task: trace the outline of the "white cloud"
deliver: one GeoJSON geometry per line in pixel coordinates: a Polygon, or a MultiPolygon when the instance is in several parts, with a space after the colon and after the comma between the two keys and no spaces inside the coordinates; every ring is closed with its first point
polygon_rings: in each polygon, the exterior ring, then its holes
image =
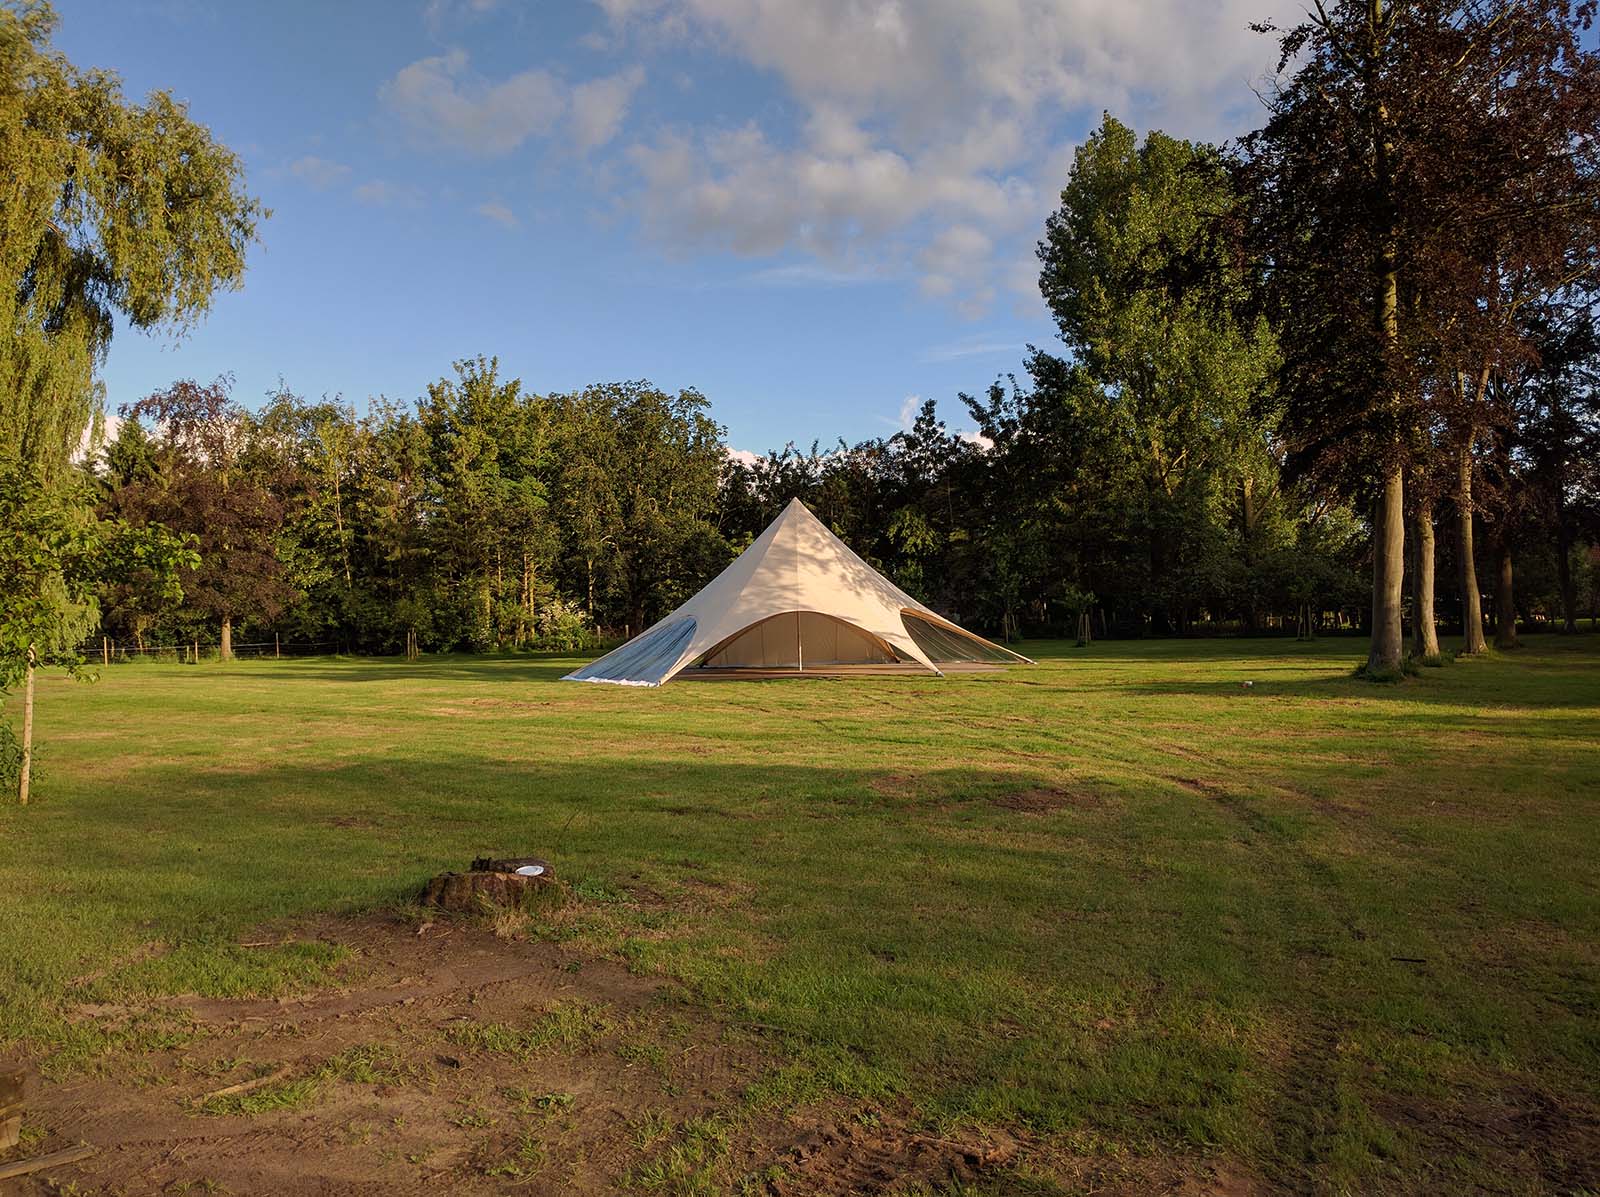
{"type": "Polygon", "coordinates": [[[427,148],[463,151],[487,157],[507,155],[534,138],[550,135],[564,124],[579,152],[590,152],[610,142],[619,133],[633,96],[645,79],[644,69],[638,65],[571,86],[544,69],[527,69],[498,82],[488,81],[472,70],[467,52],[458,48],[408,64],[380,88],[379,99],[406,126],[416,141],[427,148]]]}
{"type": "Polygon", "coordinates": [[[1012,355],[1020,359],[1025,346],[1015,341],[986,338],[979,336],[959,340],[951,343],[930,347],[921,354],[921,360],[926,363],[945,363],[970,357],[1012,355]]]}
{"type": "Polygon", "coordinates": [[[508,229],[516,229],[519,225],[519,221],[515,214],[503,204],[495,201],[487,201],[478,205],[473,209],[476,213],[508,229]]]}
{"type": "Polygon", "coordinates": [[[654,24],[675,13],[712,43],[782,77],[797,97],[882,113],[908,129],[964,120],[976,107],[999,106],[1024,115],[1045,104],[1166,114],[1185,135],[1215,135],[1219,93],[1236,109],[1250,105],[1242,86],[1272,64],[1274,49],[1269,40],[1249,31],[1249,23],[1296,6],[1276,0],[1221,0],[1202,6],[1187,0],[1143,0],[1136,4],[1099,0],[821,0],[798,5],[787,0],[599,0],[614,24],[644,17],[654,24]]]}
{"type": "Polygon", "coordinates": [[[501,0],[428,0],[423,10],[423,19],[428,28],[436,34],[447,24],[464,19],[472,19],[485,16],[501,7],[501,0]]]}
{"type": "Polygon", "coordinates": [[[421,189],[412,184],[401,184],[379,179],[373,179],[358,185],[353,193],[358,202],[378,207],[395,206],[415,207],[421,204],[423,197],[421,189]]]}
{"type": "Polygon", "coordinates": [[[1019,175],[975,176],[952,167],[949,153],[908,156],[876,143],[859,127],[827,111],[810,123],[804,143],[788,148],[775,145],[753,124],[697,136],[671,130],[627,152],[640,177],[642,218],[651,236],[672,248],[721,248],[752,257],[799,249],[820,259],[823,270],[881,275],[901,271],[906,258],[914,259],[926,295],[976,297],[985,304],[995,295],[990,276],[996,236],[1035,233],[1049,206],[1032,180],[1019,175]]]}
{"type": "Polygon", "coordinates": [[[896,418],[891,420],[885,418],[884,422],[902,431],[910,431],[924,402],[922,395],[912,393],[905,396],[902,401],[896,418]]]}
{"type": "Polygon", "coordinates": [[[724,446],[724,452],[729,461],[738,463],[747,467],[752,467],[762,460],[762,455],[751,451],[730,446],[724,446]]]}
{"type": "Polygon", "coordinates": [[[631,31],[645,45],[674,23],[687,38],[771,73],[783,82],[801,117],[794,134],[773,123],[661,129],[628,147],[640,188],[634,202],[648,233],[671,250],[719,248],[750,257],[797,251],[814,256],[825,270],[874,258],[880,274],[914,268],[923,294],[947,298],[968,316],[982,315],[1002,293],[1036,297],[1036,267],[1021,268],[1064,181],[1075,139],[1104,107],[1143,128],[1158,125],[1182,136],[1223,137],[1240,126],[1255,104],[1247,86],[1273,63],[1273,45],[1247,26],[1284,6],[1284,0],[1223,0],[1207,6],[1176,0],[1117,3],[1092,0],[808,0],[597,0],[619,41],[631,31]]]}
{"type": "Polygon", "coordinates": [[[870,145],[854,153],[835,153],[843,141],[836,126],[825,130],[823,143],[786,148],[772,144],[758,126],[748,124],[695,137],[676,132],[662,133],[653,143],[632,145],[628,154],[643,180],[646,223],[657,236],[675,245],[722,246],[743,254],[770,254],[792,246],[837,259],[858,242],[878,242],[946,204],[921,165],[890,149],[870,145]]]}
{"type": "Polygon", "coordinates": [[[605,144],[613,139],[619,130],[634,92],[643,84],[644,74],[643,69],[636,66],[617,74],[588,81],[573,88],[571,98],[571,116],[574,138],[580,151],[587,151],[605,144]]]}
{"type": "Polygon", "coordinates": [[[955,291],[958,283],[965,283],[971,288],[982,288],[981,280],[988,270],[994,245],[992,238],[971,224],[953,224],[941,230],[918,254],[918,262],[923,272],[921,286],[926,295],[948,295],[955,291]]]}
{"type": "Polygon", "coordinates": [[[345,180],[351,174],[351,168],[341,163],[313,155],[306,155],[289,164],[288,171],[293,177],[319,190],[324,190],[337,185],[345,180]]]}
{"type": "Polygon", "coordinates": [[[454,49],[443,55],[423,58],[403,68],[379,90],[382,103],[409,127],[422,144],[490,156],[510,153],[532,137],[549,132],[566,108],[566,94],[556,79],[544,70],[523,71],[497,83],[490,83],[471,71],[465,50],[454,49]]]}
{"type": "Polygon", "coordinates": [[[885,276],[879,273],[829,267],[815,262],[803,262],[765,268],[745,275],[741,281],[747,284],[764,287],[831,287],[854,286],[883,282],[885,276]]]}

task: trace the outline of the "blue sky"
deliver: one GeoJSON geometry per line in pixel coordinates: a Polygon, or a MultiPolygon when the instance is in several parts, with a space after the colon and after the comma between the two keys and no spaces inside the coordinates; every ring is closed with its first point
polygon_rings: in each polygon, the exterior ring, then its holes
{"type": "Polygon", "coordinates": [[[1137,127],[1221,139],[1252,124],[1258,105],[1249,89],[1273,63],[1271,42],[1248,31],[1249,21],[1297,14],[1284,0],[877,0],[449,0],[241,3],[200,0],[59,0],[58,46],[76,63],[119,71],[132,96],[167,87],[244,159],[250,188],[273,209],[241,292],[221,297],[209,319],[180,343],[121,332],[103,374],[113,408],[178,377],[236,376],[236,396],[252,404],[281,378],[299,394],[413,399],[459,357],[491,353],[535,392],[636,377],[704,392],[735,447],[751,450],[889,434],[927,397],[955,427],[965,422],[955,397],[1020,366],[1025,343],[1049,344],[1054,331],[1038,299],[1032,251],[1078,142],[1107,107],[1137,127]]]}

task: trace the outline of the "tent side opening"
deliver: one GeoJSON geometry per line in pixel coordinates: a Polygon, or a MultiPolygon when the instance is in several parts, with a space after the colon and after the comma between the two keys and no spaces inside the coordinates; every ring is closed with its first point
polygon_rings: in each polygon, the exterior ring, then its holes
{"type": "Polygon", "coordinates": [[[862,629],[837,618],[815,611],[786,611],[769,616],[737,632],[703,654],[690,668],[714,669],[803,670],[853,665],[897,664],[902,660],[886,642],[862,629]]]}
{"type": "Polygon", "coordinates": [[[978,663],[989,664],[1032,663],[1028,658],[973,634],[953,623],[928,613],[907,608],[901,614],[906,631],[918,648],[934,663],[978,663]]]}

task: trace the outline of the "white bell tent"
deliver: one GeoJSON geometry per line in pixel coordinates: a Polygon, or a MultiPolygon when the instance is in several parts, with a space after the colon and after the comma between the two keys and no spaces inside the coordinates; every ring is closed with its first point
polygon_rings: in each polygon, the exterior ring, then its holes
{"type": "Polygon", "coordinates": [[[656,687],[687,671],[824,672],[899,665],[942,676],[940,665],[1031,662],[1026,658],[968,632],[910,597],[865,563],[795,498],[750,547],[690,600],[620,647],[565,679],[656,687]]]}

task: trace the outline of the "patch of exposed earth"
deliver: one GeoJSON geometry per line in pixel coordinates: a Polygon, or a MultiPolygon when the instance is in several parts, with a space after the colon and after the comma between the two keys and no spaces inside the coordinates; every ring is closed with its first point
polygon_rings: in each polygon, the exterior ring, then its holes
{"type": "MultiPolygon", "coordinates": [[[[109,1024],[155,1014],[189,1024],[182,1046],[138,1056],[120,1054],[40,1085],[28,1104],[25,1147],[0,1154],[0,1164],[87,1144],[92,1155],[0,1183],[0,1193],[146,1193],[313,1194],[728,1192],[773,1195],[935,1192],[986,1179],[1019,1192],[1239,1194],[1257,1191],[1202,1163],[1051,1161],[1045,1171],[1065,1183],[1023,1181],[1030,1147],[1001,1132],[940,1137],[916,1131],[899,1112],[835,1103],[799,1111],[772,1113],[746,1099],[751,1086],[782,1060],[756,1030],[726,1026],[666,983],[546,942],[501,939],[480,926],[443,922],[418,927],[393,916],[303,923],[272,938],[336,942],[352,952],[332,986],[288,1001],[176,998],[144,1008],[107,1005],[81,1008],[74,1017],[109,1024]]],[[[0,1064],[28,1062],[12,1052],[0,1064]]]]}

